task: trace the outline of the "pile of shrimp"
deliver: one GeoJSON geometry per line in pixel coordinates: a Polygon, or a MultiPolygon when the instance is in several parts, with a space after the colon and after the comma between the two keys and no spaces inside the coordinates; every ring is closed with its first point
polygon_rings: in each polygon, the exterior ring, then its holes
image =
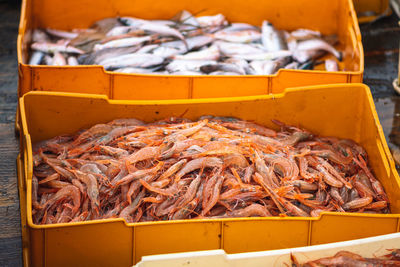
{"type": "Polygon", "coordinates": [[[374,267],[396,266],[400,266],[400,249],[390,249],[391,253],[382,257],[364,258],[358,254],[347,251],[340,251],[331,257],[322,258],[312,261],[307,262],[301,265],[292,254],[291,256],[292,260],[292,266],[298,267],[315,266],[362,266],[374,267]]]}
{"type": "Polygon", "coordinates": [[[274,120],[280,131],[273,130],[252,122],[229,117],[204,116],[195,121],[179,118],[171,118],[147,124],[136,119],[118,119],[105,124],[99,124],[73,135],[63,135],[34,145],[33,159],[32,198],[33,219],[36,224],[49,224],[113,218],[124,218],[128,223],[135,222],[200,218],[214,218],[284,216],[318,216],[323,211],[383,213],[390,213],[388,198],[381,184],[374,176],[368,165],[367,152],[354,141],[332,137],[319,137],[306,130],[284,124],[274,120]]]}

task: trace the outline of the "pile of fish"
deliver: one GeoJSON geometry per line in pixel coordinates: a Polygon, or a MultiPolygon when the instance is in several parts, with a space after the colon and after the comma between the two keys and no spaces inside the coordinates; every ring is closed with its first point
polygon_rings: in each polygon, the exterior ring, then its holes
{"type": "Polygon", "coordinates": [[[279,132],[251,122],[234,118],[205,116],[194,122],[180,118],[171,118],[147,124],[135,119],[118,119],[105,124],[99,124],[73,135],[60,136],[35,144],[33,158],[32,199],[34,223],[46,224],[122,217],[128,222],[206,218],[248,217],[255,216],[319,216],[321,211],[389,213],[388,198],[381,184],[374,176],[368,166],[368,158],[364,149],[353,141],[331,137],[318,137],[305,130],[273,121],[282,128],[279,132]]]}
{"type": "Polygon", "coordinates": [[[69,32],[52,29],[35,29],[32,33],[31,38],[32,42],[30,47],[32,51],[29,64],[34,65],[102,65],[106,70],[127,73],[141,73],[187,75],[267,75],[276,73],[280,68],[291,69],[313,69],[314,65],[325,64],[325,69],[329,71],[339,71],[338,61],[342,61],[342,54],[333,47],[338,41],[336,36],[323,36],[320,32],[306,29],[300,29],[290,32],[275,29],[271,23],[264,21],[260,27],[244,23],[228,22],[222,14],[195,17],[187,11],[182,11],[169,20],[147,20],[131,17],[109,18],[98,21],[88,29],[76,29],[69,32]],[[325,55],[332,55],[323,61],[317,59],[325,55]]]}
{"type": "Polygon", "coordinates": [[[336,266],[359,267],[378,267],[400,266],[400,249],[392,249],[390,254],[386,255],[382,257],[364,258],[358,254],[347,251],[340,251],[332,257],[321,258],[317,260],[307,262],[303,264],[299,264],[295,257],[292,254],[292,266],[299,267],[305,267],[309,266],[311,267],[316,266],[323,267],[336,266]]]}

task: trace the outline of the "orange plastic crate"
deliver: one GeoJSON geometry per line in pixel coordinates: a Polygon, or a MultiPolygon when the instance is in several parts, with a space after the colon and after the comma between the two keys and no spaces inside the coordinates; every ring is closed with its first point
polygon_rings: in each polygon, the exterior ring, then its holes
{"type": "Polygon", "coordinates": [[[137,99],[150,100],[248,96],[282,92],[286,87],[336,83],[350,83],[361,82],[364,68],[364,59],[360,33],[353,5],[351,0],[333,0],[329,1],[311,0],[296,0],[265,1],[251,0],[246,1],[236,0],[198,0],[188,1],[184,0],[164,1],[91,0],[75,1],[53,0],[24,0],[22,6],[18,42],[19,84],[19,97],[30,91],[52,91],[97,94],[103,94],[112,99],[137,99]],[[203,10],[202,15],[221,13],[225,15],[229,21],[237,21],[260,25],[264,19],[271,21],[278,29],[294,30],[300,28],[307,28],[320,31],[324,34],[335,34],[340,38],[337,48],[345,52],[342,64],[343,71],[336,72],[280,69],[277,74],[261,76],[183,76],[140,74],[120,74],[107,71],[101,66],[27,66],[30,35],[33,28],[52,28],[68,30],[75,28],[85,28],[101,18],[127,15],[148,19],[170,18],[184,8],[195,14],[203,10]]]}
{"type": "Polygon", "coordinates": [[[216,249],[223,249],[228,253],[236,253],[305,246],[380,235],[399,231],[400,215],[400,179],[398,175],[375,110],[373,101],[369,88],[361,84],[338,84],[287,89],[282,93],[272,95],[228,98],[154,101],[120,100],[111,100],[104,96],[83,94],[48,92],[29,92],[20,99],[23,149],[18,160],[18,172],[23,236],[24,266],[128,266],[136,263],[145,255],[216,249]],[[32,160],[32,144],[61,134],[72,133],[95,124],[109,121],[116,118],[135,117],[148,122],[182,114],[189,119],[195,119],[202,115],[233,116],[253,121],[276,129],[270,119],[278,119],[289,124],[302,126],[319,135],[353,139],[364,147],[368,153],[372,169],[385,188],[389,197],[393,214],[325,213],[316,218],[280,217],[218,219],[206,219],[134,223],[127,224],[123,219],[112,219],[52,225],[35,225],[32,221],[31,196],[32,160]]]}
{"type": "Polygon", "coordinates": [[[366,23],[374,20],[380,16],[385,15],[383,14],[389,15],[392,13],[389,4],[390,0],[353,0],[354,6],[357,13],[359,23],[366,23]],[[370,14],[367,13],[372,13],[370,14]]]}

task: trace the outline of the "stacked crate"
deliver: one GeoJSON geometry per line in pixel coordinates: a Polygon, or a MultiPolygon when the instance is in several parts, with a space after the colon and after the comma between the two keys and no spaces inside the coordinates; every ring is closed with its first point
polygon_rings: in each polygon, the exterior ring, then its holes
{"type": "Polygon", "coordinates": [[[351,0],[322,1],[318,0],[293,1],[289,0],[260,2],[256,0],[240,1],[212,0],[178,1],[94,1],[24,0],[18,40],[19,82],[19,106],[16,125],[21,137],[21,152],[18,158],[18,177],[22,220],[24,265],[29,266],[68,266],[75,265],[118,266],[135,264],[145,255],[201,250],[223,249],[228,253],[234,253],[304,246],[352,239],[400,231],[400,181],[383,134],[368,87],[358,83],[362,82],[364,59],[359,28],[351,0]],[[32,143],[121,117],[135,117],[147,122],[183,114],[191,120],[203,115],[235,116],[271,127],[271,119],[277,118],[289,124],[298,124],[318,134],[353,139],[366,149],[376,175],[387,191],[394,214],[382,215],[346,213],[324,213],[318,218],[276,217],[190,220],[128,224],[122,219],[113,219],[49,225],[35,225],[32,221],[31,195],[32,181],[32,143]],[[279,70],[276,75],[256,76],[182,76],[139,74],[124,74],[105,71],[102,66],[27,66],[29,37],[33,28],[54,28],[67,30],[87,27],[100,18],[126,15],[144,18],[167,18],[184,9],[194,12],[205,9],[207,14],[224,13],[230,21],[239,21],[259,25],[265,18],[281,29],[307,28],[320,31],[324,34],[336,34],[339,38],[339,48],[344,52],[343,71],[333,72],[310,70],[279,70]]]}

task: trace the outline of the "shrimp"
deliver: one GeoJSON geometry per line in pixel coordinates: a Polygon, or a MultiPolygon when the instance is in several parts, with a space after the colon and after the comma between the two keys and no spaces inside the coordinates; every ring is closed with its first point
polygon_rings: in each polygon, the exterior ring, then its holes
{"type": "Polygon", "coordinates": [[[352,189],[352,185],[341,176],[329,163],[322,159],[318,158],[317,159],[324,167],[325,168],[337,179],[343,183],[348,189],[352,189]]]}
{"type": "Polygon", "coordinates": [[[358,157],[359,160],[355,159],[357,158],[352,159],[356,162],[356,164],[360,166],[369,179],[372,185],[373,190],[374,190],[377,195],[377,198],[380,200],[388,201],[388,198],[381,184],[373,175],[368,168],[366,163],[360,154],[358,157]]]}
{"type": "Polygon", "coordinates": [[[292,185],[299,188],[301,192],[314,192],[318,190],[318,188],[317,184],[313,183],[311,183],[301,180],[295,180],[291,182],[292,185]]]}
{"type": "Polygon", "coordinates": [[[294,161],[287,158],[281,157],[277,157],[271,161],[271,164],[275,171],[275,172],[279,173],[282,178],[288,179],[290,180],[296,178],[299,174],[299,169],[294,161]]]}
{"type": "Polygon", "coordinates": [[[143,160],[154,158],[155,158],[159,155],[160,151],[160,147],[145,147],[127,157],[125,160],[127,166],[143,160]]]}
{"type": "Polygon", "coordinates": [[[347,156],[349,157],[344,157],[344,156],[331,150],[313,150],[309,152],[311,153],[309,154],[314,155],[331,160],[332,162],[343,165],[351,163],[353,159],[351,155],[347,156]]]}
{"type": "Polygon", "coordinates": [[[205,206],[204,206],[201,214],[203,216],[209,212],[215,205],[219,199],[220,195],[221,188],[224,181],[224,178],[222,177],[218,177],[216,181],[213,189],[209,199],[205,206]]]}
{"type": "Polygon", "coordinates": [[[183,118],[169,118],[148,124],[132,119],[123,119],[100,125],[70,136],[62,136],[34,145],[32,188],[32,217],[34,224],[56,223],[121,217],[128,223],[172,219],[185,219],[211,217],[218,218],[249,216],[317,216],[323,211],[379,213],[390,213],[390,203],[385,199],[386,195],[363,158],[366,154],[355,144],[331,137],[316,137],[307,131],[280,123],[281,131],[274,131],[254,123],[232,118],[206,116],[194,122],[183,118]]]}
{"type": "Polygon", "coordinates": [[[100,145],[96,147],[95,146],[94,150],[100,151],[103,153],[107,154],[116,158],[122,158],[128,156],[129,153],[125,150],[120,148],[116,148],[108,146],[102,145],[100,145]]]}
{"type": "Polygon", "coordinates": [[[227,213],[226,217],[252,217],[256,216],[261,217],[268,217],[272,216],[270,212],[269,212],[267,208],[259,204],[251,204],[245,208],[232,211],[232,212],[227,213]]]}
{"type": "Polygon", "coordinates": [[[264,178],[268,185],[269,185],[274,188],[278,187],[279,182],[277,181],[276,180],[276,176],[274,180],[273,177],[275,176],[273,176],[271,171],[269,170],[264,161],[259,155],[257,151],[254,151],[255,159],[255,164],[257,172],[264,178]]]}
{"type": "Polygon", "coordinates": [[[202,158],[198,158],[190,161],[186,163],[184,167],[179,171],[177,173],[175,176],[175,182],[177,182],[185,175],[197,169],[208,167],[221,167],[222,165],[222,160],[216,157],[204,157],[202,158]]]}
{"type": "Polygon", "coordinates": [[[85,183],[88,196],[91,201],[92,209],[98,212],[100,207],[99,197],[99,193],[97,181],[95,177],[93,175],[84,173],[78,170],[72,170],[72,171],[78,179],[84,183],[85,183]]]}
{"type": "Polygon", "coordinates": [[[344,185],[343,184],[342,182],[338,180],[333,176],[321,165],[317,165],[316,167],[321,173],[323,177],[325,182],[331,186],[335,187],[340,188],[344,185]]]}
{"type": "Polygon", "coordinates": [[[171,166],[171,167],[161,174],[161,175],[158,179],[158,180],[162,180],[167,179],[178,171],[187,163],[187,159],[182,159],[171,166]]]}
{"type": "Polygon", "coordinates": [[[198,198],[194,198],[193,200],[189,202],[186,206],[182,207],[181,209],[174,213],[174,215],[170,218],[173,220],[186,219],[189,214],[193,212],[194,208],[195,209],[199,202],[199,200],[198,198]]]}
{"type": "Polygon", "coordinates": [[[338,188],[334,187],[331,187],[330,190],[330,194],[334,200],[335,199],[339,204],[339,205],[343,205],[344,203],[344,201],[341,196],[339,192],[338,188]]]}
{"type": "Polygon", "coordinates": [[[180,200],[178,205],[181,206],[183,206],[190,202],[195,196],[198,189],[202,180],[201,175],[197,175],[197,177],[192,181],[187,190],[185,194],[180,200]]]}
{"type": "Polygon", "coordinates": [[[78,215],[70,221],[72,222],[76,222],[85,221],[88,216],[89,212],[88,214],[88,211],[83,211],[82,213],[78,215]]]}
{"type": "Polygon", "coordinates": [[[159,171],[163,165],[164,164],[163,162],[159,162],[157,165],[152,168],[144,170],[139,170],[135,172],[129,174],[119,180],[114,179],[112,183],[116,186],[123,185],[128,183],[134,180],[142,178],[148,175],[153,175],[159,171]]]}
{"type": "Polygon", "coordinates": [[[145,194],[145,192],[143,189],[135,198],[133,202],[122,210],[119,215],[119,218],[123,218],[124,219],[128,222],[131,220],[130,215],[131,214],[136,211],[139,207],[145,194]]]}
{"type": "Polygon", "coordinates": [[[172,197],[174,195],[166,189],[162,189],[155,187],[152,186],[145,181],[141,179],[139,181],[143,186],[144,187],[148,190],[152,192],[154,192],[161,195],[172,197]]]}
{"type": "Polygon", "coordinates": [[[46,183],[53,180],[58,180],[60,178],[60,174],[58,173],[53,173],[53,174],[48,176],[44,179],[38,182],[38,184],[41,184],[46,183]]]}
{"type": "Polygon", "coordinates": [[[372,202],[373,198],[369,196],[361,198],[359,198],[352,201],[348,202],[343,205],[343,209],[346,210],[361,208],[366,206],[372,202]]]}
{"type": "Polygon", "coordinates": [[[73,185],[69,185],[61,189],[56,193],[48,200],[46,202],[43,207],[48,207],[64,199],[69,198],[73,200],[74,206],[72,212],[75,213],[79,210],[80,206],[80,193],[78,188],[73,185]]]}

